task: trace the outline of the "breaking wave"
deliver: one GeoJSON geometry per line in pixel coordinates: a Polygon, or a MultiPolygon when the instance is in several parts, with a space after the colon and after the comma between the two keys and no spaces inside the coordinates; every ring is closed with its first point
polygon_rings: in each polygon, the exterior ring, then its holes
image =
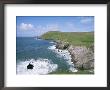
{"type": "Polygon", "coordinates": [[[72,59],[70,54],[68,50],[66,50],[56,49],[56,45],[51,45],[53,46],[49,46],[48,49],[49,49],[56,53],[58,57],[63,57],[64,59],[71,60],[72,59]]]}
{"type": "Polygon", "coordinates": [[[64,58],[68,64],[70,66],[69,71],[73,72],[77,72],[78,70],[74,68],[74,63],[70,60],[72,59],[70,54],[68,50],[66,50],[56,49],[56,45],[51,45],[53,46],[49,46],[48,49],[49,49],[56,53],[57,55],[57,57],[64,58]]]}
{"type": "Polygon", "coordinates": [[[25,61],[21,61],[21,62],[17,64],[17,74],[31,74],[35,75],[36,74],[41,75],[45,75],[49,73],[57,70],[58,66],[57,64],[53,64],[53,62],[52,61],[47,59],[43,59],[39,58],[38,60],[32,59],[25,61]],[[34,66],[33,69],[27,69],[27,65],[30,63],[34,66]]]}

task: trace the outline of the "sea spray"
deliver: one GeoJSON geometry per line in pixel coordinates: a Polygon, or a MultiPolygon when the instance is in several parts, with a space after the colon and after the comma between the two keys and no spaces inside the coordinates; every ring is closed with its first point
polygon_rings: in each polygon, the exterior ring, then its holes
{"type": "Polygon", "coordinates": [[[45,75],[52,72],[57,70],[58,66],[57,64],[53,64],[51,60],[39,58],[40,59],[34,60],[36,59],[32,59],[20,62],[17,66],[17,74],[34,74],[35,75],[36,74],[41,75],[45,75]],[[27,65],[30,63],[33,64],[34,68],[30,70],[31,69],[27,69],[27,65]]]}
{"type": "MultiPolygon", "coordinates": [[[[17,47],[16,54],[16,74],[19,75],[27,75],[25,74],[32,75],[37,75],[35,74],[42,75],[49,74],[54,73],[52,74],[59,72],[59,71],[62,72],[66,72],[68,75],[68,71],[72,72],[69,70],[70,66],[68,63],[72,63],[70,59],[65,59],[69,57],[67,56],[63,56],[63,52],[62,51],[62,56],[55,52],[56,49],[55,44],[57,43],[49,43],[52,41],[48,40],[36,40],[33,38],[26,38],[22,37],[24,38],[17,38],[17,45],[16,49],[17,47]],[[35,63],[39,66],[36,70],[35,67],[36,67],[35,64],[32,70],[28,69],[27,70],[27,65],[29,65],[30,61],[33,65],[35,63]],[[50,67],[45,69],[43,67],[41,67],[44,65],[45,67],[50,67]],[[51,65],[45,66],[45,65],[47,63],[48,63],[51,65]],[[43,60],[46,61],[51,61],[49,62],[44,63],[46,62],[44,62],[43,61],[43,60]],[[40,62],[41,62],[43,62],[43,63],[44,64],[42,65],[40,62]],[[52,48],[53,47],[53,50],[51,50],[52,48]],[[51,46],[52,46],[52,47],[48,47],[51,46]],[[40,60],[40,61],[36,61],[39,60],[40,60]],[[37,63],[35,62],[38,62],[39,63],[37,63]],[[39,65],[41,64],[41,66],[40,66],[39,65]]],[[[66,50],[65,53],[67,52],[66,50]]]]}

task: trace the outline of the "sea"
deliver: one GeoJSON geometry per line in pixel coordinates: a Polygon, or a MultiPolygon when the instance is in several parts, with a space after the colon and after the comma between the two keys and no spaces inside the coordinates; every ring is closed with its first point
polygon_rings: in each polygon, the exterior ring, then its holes
{"type": "Polygon", "coordinates": [[[77,70],[74,67],[73,61],[72,63],[71,60],[71,56],[69,52],[67,51],[69,50],[62,50],[56,49],[55,44],[56,43],[51,40],[47,40],[39,39],[32,37],[16,37],[16,74],[21,75],[33,75],[31,74],[36,75],[36,74],[38,75],[57,74],[55,73],[60,74],[57,72],[63,73],[61,72],[66,72],[64,73],[68,74],[68,72],[74,72],[77,70]],[[27,69],[27,64],[28,66],[30,62],[34,67],[32,68],[34,69],[27,69]]]}

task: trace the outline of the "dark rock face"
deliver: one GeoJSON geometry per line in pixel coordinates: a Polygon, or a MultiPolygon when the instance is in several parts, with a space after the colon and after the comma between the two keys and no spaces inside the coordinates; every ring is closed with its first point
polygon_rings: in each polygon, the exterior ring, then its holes
{"type": "Polygon", "coordinates": [[[27,69],[33,69],[34,66],[31,64],[30,63],[27,67],[27,69]]]}
{"type": "Polygon", "coordinates": [[[59,49],[67,49],[69,46],[70,45],[66,42],[56,41],[56,48],[59,49]]]}
{"type": "Polygon", "coordinates": [[[75,47],[71,46],[68,48],[68,49],[71,55],[73,63],[74,63],[76,68],[81,69],[81,68],[84,69],[93,69],[94,67],[94,54],[92,50],[83,46],[73,46],[75,47]]]}

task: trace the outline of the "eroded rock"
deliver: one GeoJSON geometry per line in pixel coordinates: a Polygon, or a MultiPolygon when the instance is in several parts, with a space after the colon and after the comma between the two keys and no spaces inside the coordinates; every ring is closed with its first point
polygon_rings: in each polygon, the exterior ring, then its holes
{"type": "Polygon", "coordinates": [[[68,42],[65,42],[57,41],[56,44],[57,42],[56,47],[58,49],[67,49],[69,46],[68,42]]]}
{"type": "Polygon", "coordinates": [[[94,44],[93,44],[88,48],[85,46],[76,46],[70,45],[66,42],[58,41],[56,41],[56,48],[59,49],[68,49],[68,51],[69,51],[71,55],[72,61],[73,62],[75,67],[79,69],[94,69],[94,44]]]}
{"type": "Polygon", "coordinates": [[[76,68],[81,69],[93,69],[94,67],[94,54],[92,50],[91,49],[84,46],[73,46],[71,45],[68,49],[69,53],[70,52],[72,60],[76,68]]]}

